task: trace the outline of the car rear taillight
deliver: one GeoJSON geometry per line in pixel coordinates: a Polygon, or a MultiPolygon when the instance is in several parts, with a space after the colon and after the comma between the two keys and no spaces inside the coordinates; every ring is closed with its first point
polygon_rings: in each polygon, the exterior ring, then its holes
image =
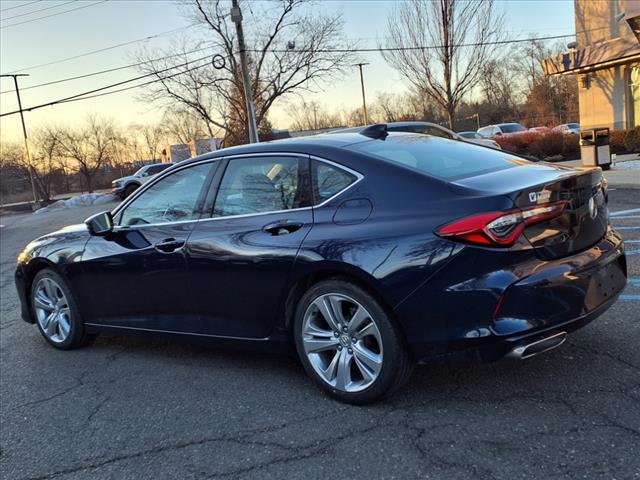
{"type": "Polygon", "coordinates": [[[513,210],[504,212],[493,212],[475,215],[449,223],[440,228],[436,232],[439,236],[453,239],[473,244],[486,246],[505,247],[511,246],[522,233],[526,226],[556,217],[561,215],[567,204],[565,200],[536,206],[524,209],[513,210]]]}

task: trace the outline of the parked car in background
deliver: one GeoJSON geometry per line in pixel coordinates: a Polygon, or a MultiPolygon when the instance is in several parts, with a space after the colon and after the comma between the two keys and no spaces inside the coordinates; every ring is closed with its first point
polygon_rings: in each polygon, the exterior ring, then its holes
{"type": "Polygon", "coordinates": [[[116,179],[112,181],[112,193],[124,199],[130,195],[142,185],[151,179],[156,175],[175,164],[173,163],[157,163],[155,164],[145,165],[132,175],[116,179]]]}
{"type": "MultiPolygon", "coordinates": [[[[385,124],[388,132],[403,132],[425,134],[475,144],[497,149],[501,149],[500,145],[493,140],[478,136],[471,138],[463,136],[444,127],[435,123],[418,121],[408,121],[406,122],[391,122],[385,124]]],[[[363,126],[337,130],[330,133],[360,132],[369,126],[363,126]]]]}
{"type": "Polygon", "coordinates": [[[499,124],[491,125],[480,128],[477,132],[483,137],[488,138],[508,134],[514,134],[526,132],[527,130],[525,127],[518,123],[503,123],[499,124]]]}
{"type": "Polygon", "coordinates": [[[576,134],[580,133],[580,124],[578,123],[565,123],[567,124],[563,124],[556,126],[553,130],[555,131],[559,131],[565,134],[576,134]]]}
{"type": "Polygon", "coordinates": [[[532,127],[527,131],[532,132],[542,133],[544,134],[549,132],[552,130],[548,127],[544,126],[541,126],[537,127],[532,127]]]}
{"type": "MultiPolygon", "coordinates": [[[[569,334],[607,311],[628,283],[623,240],[609,223],[606,186],[600,169],[574,170],[563,166],[530,163],[518,155],[431,135],[387,131],[386,125],[375,125],[355,133],[329,134],[233,147],[186,160],[157,176],[112,211],[94,215],[83,224],[67,227],[30,242],[18,256],[15,277],[24,320],[35,325],[48,343],[59,350],[80,347],[101,331],[149,333],[263,348],[294,348],[309,376],[322,388],[340,400],[358,404],[371,402],[398,389],[409,378],[414,362],[470,360],[525,359],[560,346],[569,334]]],[[[536,362],[530,368],[551,375],[564,362],[560,355],[552,363],[536,362]]],[[[617,325],[600,325],[604,335],[617,325]]]]}
{"type": "Polygon", "coordinates": [[[464,131],[462,132],[457,132],[457,136],[458,135],[468,142],[488,146],[493,148],[502,149],[498,143],[491,139],[486,138],[474,131],[464,131]]]}

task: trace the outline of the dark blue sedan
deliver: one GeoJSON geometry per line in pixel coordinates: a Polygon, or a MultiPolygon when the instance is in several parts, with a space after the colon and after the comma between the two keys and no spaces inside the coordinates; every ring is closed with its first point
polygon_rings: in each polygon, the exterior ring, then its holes
{"type": "Polygon", "coordinates": [[[626,284],[626,263],[622,239],[609,224],[606,187],[600,169],[577,170],[528,161],[511,154],[458,141],[418,134],[387,132],[383,124],[359,131],[229,148],[176,164],[142,187],[114,210],[93,216],[84,224],[65,228],[31,242],[19,256],[16,277],[24,319],[36,325],[50,345],[63,349],[78,347],[101,331],[144,332],[265,348],[295,348],[308,374],[322,388],[346,402],[366,404],[401,387],[415,364],[455,360],[492,361],[506,356],[524,359],[561,345],[568,333],[588,323],[610,307],[626,284]]]}

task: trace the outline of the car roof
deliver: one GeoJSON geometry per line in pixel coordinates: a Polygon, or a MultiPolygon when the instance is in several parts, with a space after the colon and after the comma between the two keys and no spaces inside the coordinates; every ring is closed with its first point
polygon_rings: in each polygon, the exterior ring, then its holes
{"type": "Polygon", "coordinates": [[[211,152],[189,159],[184,160],[179,164],[184,165],[206,159],[212,159],[238,155],[261,153],[277,152],[311,154],[319,154],[323,151],[332,150],[340,150],[344,147],[353,144],[372,140],[356,131],[342,132],[342,131],[302,137],[289,138],[223,148],[214,152],[211,152]]]}

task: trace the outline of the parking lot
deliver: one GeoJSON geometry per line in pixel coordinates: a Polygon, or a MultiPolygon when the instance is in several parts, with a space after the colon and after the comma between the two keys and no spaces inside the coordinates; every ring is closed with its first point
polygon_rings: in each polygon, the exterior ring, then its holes
{"type": "Polygon", "coordinates": [[[640,195],[633,189],[612,189],[610,197],[612,220],[627,240],[630,283],[618,302],[602,317],[569,337],[566,344],[553,352],[522,362],[504,360],[493,364],[456,366],[418,366],[408,386],[387,400],[365,407],[346,406],[325,396],[307,378],[295,357],[210,348],[172,341],[103,335],[90,347],[63,353],[48,346],[35,327],[21,321],[13,274],[16,255],[29,240],[61,226],[76,222],[110,205],[0,218],[0,363],[1,427],[0,476],[7,479],[278,478],[357,478],[510,479],[533,478],[619,479],[640,478],[640,229],[640,195]]]}

